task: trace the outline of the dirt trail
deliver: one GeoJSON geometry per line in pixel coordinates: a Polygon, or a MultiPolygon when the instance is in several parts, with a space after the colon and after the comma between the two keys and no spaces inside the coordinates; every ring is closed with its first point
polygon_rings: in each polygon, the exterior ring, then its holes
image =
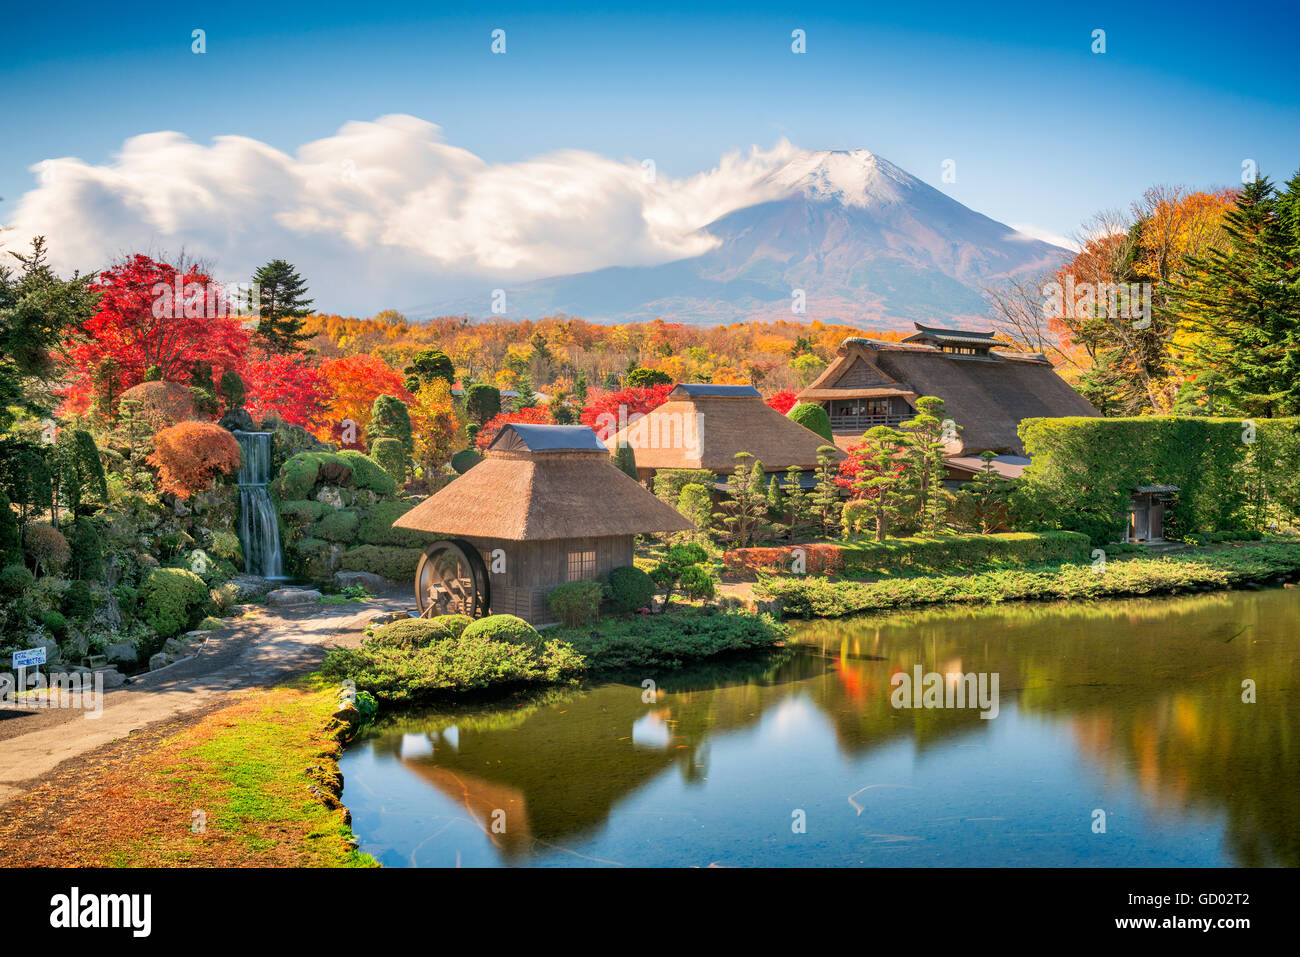
{"type": "Polygon", "coordinates": [[[236,620],[209,638],[195,656],[158,671],[136,677],[131,684],[104,693],[101,716],[93,718],[84,710],[64,708],[0,709],[0,807],[56,772],[60,765],[139,730],[213,704],[242,690],[269,686],[314,669],[329,647],[356,645],[367,622],[379,613],[410,610],[412,601],[408,591],[394,591],[362,604],[284,606],[275,608],[254,605],[256,617],[236,620]]]}

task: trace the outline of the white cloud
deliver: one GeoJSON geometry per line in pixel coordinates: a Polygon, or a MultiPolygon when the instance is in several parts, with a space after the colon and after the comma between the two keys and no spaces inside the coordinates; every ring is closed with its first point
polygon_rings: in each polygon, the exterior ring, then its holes
{"type": "Polygon", "coordinates": [[[243,136],[220,136],[206,147],[170,130],[131,137],[111,162],[99,166],[68,157],[37,163],[38,185],[19,200],[5,245],[12,250],[37,233],[47,236],[58,268],[97,269],[126,253],[185,253],[213,264],[218,279],[245,280],[260,263],[277,256],[292,261],[309,281],[319,309],[367,314],[385,306],[415,304],[463,287],[466,281],[515,282],[618,265],[656,264],[704,252],[717,242],[702,229],[721,215],[774,196],[765,176],[797,152],[784,140],[771,150],[729,154],[713,169],[688,178],[648,177],[639,161],[618,161],[589,152],[564,151],[518,162],[493,164],[443,141],[439,127],[410,115],[388,115],[371,122],[349,122],[332,136],[303,145],[292,155],[243,136]]]}

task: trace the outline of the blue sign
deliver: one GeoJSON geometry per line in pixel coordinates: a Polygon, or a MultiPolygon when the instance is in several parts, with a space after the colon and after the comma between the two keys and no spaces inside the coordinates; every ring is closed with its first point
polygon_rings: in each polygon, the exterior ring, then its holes
{"type": "Polygon", "coordinates": [[[46,664],[46,648],[42,646],[40,647],[15,652],[13,656],[13,668],[23,668],[35,665],[46,664]]]}

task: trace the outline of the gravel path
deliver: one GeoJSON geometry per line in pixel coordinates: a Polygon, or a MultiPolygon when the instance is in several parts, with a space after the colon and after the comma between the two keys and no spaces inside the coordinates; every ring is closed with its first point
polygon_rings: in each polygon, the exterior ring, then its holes
{"type": "Polygon", "coordinates": [[[332,605],[312,604],[271,608],[252,604],[257,616],[236,621],[208,638],[197,655],[155,672],[137,676],[130,684],[104,693],[101,717],[91,719],[84,710],[64,708],[0,709],[0,806],[51,776],[57,776],[59,765],[155,724],[222,701],[237,692],[272,685],[313,670],[329,647],[356,646],[368,621],[381,614],[413,610],[409,590],[392,591],[365,603],[332,605]]]}

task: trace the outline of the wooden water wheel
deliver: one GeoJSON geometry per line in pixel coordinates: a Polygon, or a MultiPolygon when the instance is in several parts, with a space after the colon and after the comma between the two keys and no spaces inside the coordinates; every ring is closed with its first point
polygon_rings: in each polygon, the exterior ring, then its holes
{"type": "Polygon", "coordinates": [[[421,617],[431,617],[447,614],[463,614],[473,618],[488,614],[490,591],[486,567],[477,549],[459,538],[435,542],[426,549],[417,566],[415,580],[415,593],[421,617]]]}

